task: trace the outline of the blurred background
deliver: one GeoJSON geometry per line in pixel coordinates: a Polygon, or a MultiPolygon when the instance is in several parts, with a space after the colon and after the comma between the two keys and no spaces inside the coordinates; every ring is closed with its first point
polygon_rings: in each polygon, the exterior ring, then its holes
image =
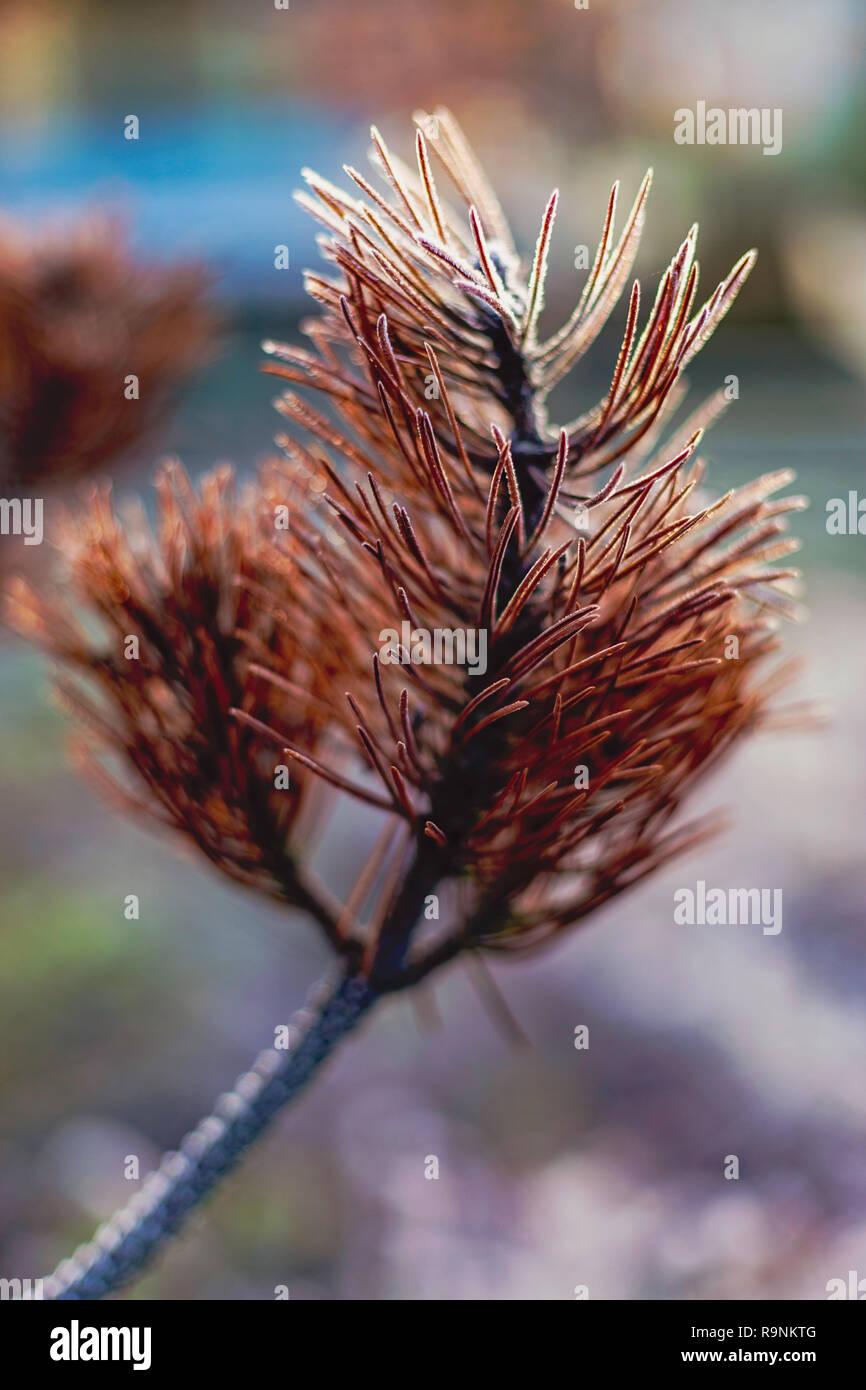
{"type": "MultiPolygon", "coordinates": [[[[551,262],[549,323],[566,318],[584,282],[574,248],[595,248],[610,183],[619,176],[629,203],[648,163],[657,171],[638,269],[650,289],[695,219],[705,293],[748,246],[759,246],[760,261],[735,309],[691,373],[694,400],[736,374],[740,397],[706,443],[710,485],[722,489],[772,468],[793,466],[813,508],[797,518],[809,619],[788,638],[804,660],[796,695],[829,700],[833,715],[824,730],[767,735],[743,748],[691,808],[730,807],[729,832],[604,911],[552,953],[492,970],[530,1044],[515,1047],[495,1027],[462,967],[435,984],[439,1018],[403,999],[382,1009],[131,1296],[167,1299],[270,1299],[281,1284],[297,1299],[568,1299],[584,1284],[592,1298],[824,1298],[828,1279],[866,1276],[866,956],[864,940],[866,537],[827,535],[826,502],[866,488],[865,6],[857,0],[594,0],[582,11],[569,0],[310,1],[142,0],[132,7],[100,0],[0,4],[0,212],[36,235],[106,208],[125,220],[135,250],[149,261],[204,261],[223,328],[168,417],[109,468],[119,492],[146,487],[155,461],[178,454],[193,472],[227,459],[245,475],[272,449],[274,384],[258,372],[262,337],[295,337],[303,305],[301,270],[316,261],[313,227],[290,198],[305,164],[338,181],[344,160],[362,167],[371,119],[406,154],[414,108],[451,105],[482,157],[527,251],[551,186],[562,189],[551,262]],[[784,929],[674,927],[672,891],[696,882],[782,887],[784,929]],[[696,104],[783,108],[783,152],[766,158],[759,147],[676,146],[673,111],[696,104]],[[274,245],[290,248],[289,270],[274,270],[274,245]],[[739,1156],[739,1181],[723,1179],[725,1156],[739,1156]],[[439,1157],[439,1181],[424,1180],[426,1156],[439,1157]],[[574,1049],[577,1025],[589,1025],[589,1050],[574,1049]],[[127,116],[139,117],[139,140],[122,137],[127,116]]],[[[7,633],[0,640],[0,1275],[30,1278],[47,1271],[138,1185],[124,1178],[124,1157],[138,1155],[142,1174],[182,1136],[298,1006],[327,959],[308,924],[257,903],[105,806],[65,763],[65,725],[48,703],[45,663],[7,633]],[[122,899],[140,894],[141,921],[124,921],[122,899]]],[[[373,831],[355,811],[340,816],[317,858],[333,888],[344,889],[368,855],[373,831]]],[[[556,404],[562,419],[609,375],[624,312],[556,404]]],[[[5,563],[47,564],[50,545],[10,558],[15,539],[4,537],[5,563]]]]}

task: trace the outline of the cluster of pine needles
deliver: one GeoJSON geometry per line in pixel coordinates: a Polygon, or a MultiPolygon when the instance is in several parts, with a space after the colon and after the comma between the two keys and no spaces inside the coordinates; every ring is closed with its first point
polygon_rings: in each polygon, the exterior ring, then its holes
{"type": "Polygon", "coordinates": [[[679,851],[704,828],[671,825],[689,788],[764,714],[779,677],[761,674],[776,642],[774,614],[791,610],[791,571],[773,564],[795,547],[784,518],[802,499],[775,496],[793,476],[785,470],[713,499],[702,492],[701,434],[725,404],[721,390],[675,429],[668,424],[682,401],[681,375],[729,308],[755,260],[749,252],[700,305],[695,226],[674,254],[642,324],[640,283],[634,280],[610,389],[599,403],[561,428],[548,423],[546,397],[581,360],[620,300],[637,251],[650,185],[648,173],[618,235],[613,187],[594,264],[568,323],[544,340],[538,330],[558,195],[547,202],[531,264],[522,265],[501,207],[451,115],[418,116],[415,169],[404,165],[373,130],[373,157],[383,188],[351,168],[352,193],[309,173],[301,202],[325,227],[319,244],[331,273],[306,276],[321,313],[304,325],[310,348],[267,343],[268,370],[287,384],[277,404],[293,432],[277,441],[286,455],[240,491],[226,468],[192,486],[177,465],[161,471],[155,530],[142,512],[117,516],[106,488],[96,491],[64,535],[66,597],[20,589],[11,608],[18,626],[61,661],[61,692],[81,725],[81,753],[104,782],[116,755],[135,775],[114,789],[133,810],[146,809],[189,838],[232,878],[312,911],[336,948],[369,973],[413,976],[465,948],[517,951],[559,933],[679,851]],[[349,902],[336,906],[306,877],[302,858],[337,792],[382,813],[382,836],[349,902]],[[489,658],[483,677],[456,665],[380,661],[380,633],[407,622],[413,630],[483,631],[489,658]],[[448,898],[447,926],[426,928],[421,909],[433,891],[448,898]],[[75,614],[82,608],[102,620],[101,646],[75,614]],[[126,659],[124,640],[139,638],[139,659],[126,659]],[[450,203],[437,186],[440,169],[450,179],[450,203]]]}
{"type": "MultiPolygon", "coordinates": [[[[786,517],[803,499],[779,495],[793,476],[784,470],[718,496],[704,489],[701,436],[726,403],[721,389],[679,424],[684,372],[732,304],[756,258],[748,252],[701,303],[693,226],[663,273],[648,311],[634,279],[609,388],[597,404],[561,427],[547,419],[550,391],[580,364],[624,294],[638,249],[651,181],[647,174],[619,230],[613,186],[594,263],[568,322],[545,339],[539,332],[558,195],[545,206],[532,259],[522,260],[500,205],[453,117],[442,110],[417,117],[414,165],[403,163],[373,129],[374,181],[349,167],[349,191],[308,172],[301,203],[320,223],[325,272],[306,276],[318,313],[303,325],[309,346],[266,344],[267,370],[281,381],[282,452],[242,487],[225,467],[192,484],[177,464],[160,470],[155,524],[140,506],[117,511],[107,487],[96,488],[59,537],[65,568],[57,590],[16,585],[8,603],[13,623],[57,660],[59,693],[77,723],[77,750],[91,772],[134,813],[146,812],[193,844],[232,880],[311,915],[356,983],[351,1018],[373,998],[414,983],[462,952],[519,952],[551,940],[708,832],[678,815],[693,785],[772,710],[783,673],[772,661],[778,617],[795,612],[786,517]],[[328,817],[342,797],[357,801],[379,837],[346,901],[336,903],[308,866],[328,817]],[[484,633],[487,659],[483,675],[456,664],[382,659],[383,631],[484,633]]],[[[275,1092],[250,1120],[260,1076],[207,1134],[193,1137],[187,1187],[179,1194],[176,1168],[158,1175],[147,1217],[153,1245],[206,1190],[289,1092],[275,1092]],[[238,1112],[247,1128],[231,1140],[238,1112]]],[[[129,1217],[84,1262],[108,1288],[140,1260],[142,1221],[129,1217]]],[[[327,1046],[306,1053],[305,1076],[327,1046]]],[[[349,1024],[328,1022],[327,1040],[349,1024]]]]}

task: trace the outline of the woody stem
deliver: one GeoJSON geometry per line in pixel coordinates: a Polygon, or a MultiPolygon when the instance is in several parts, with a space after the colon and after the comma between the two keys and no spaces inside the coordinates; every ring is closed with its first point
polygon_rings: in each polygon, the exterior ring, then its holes
{"type": "Polygon", "coordinates": [[[296,1018],[297,1031],[288,1050],[272,1048],[260,1054],[252,1069],[239,1079],[234,1089],[220,1098],[213,1112],[186,1137],[178,1152],[169,1152],[132,1200],[96,1232],[93,1241],[62,1262],[44,1282],[43,1298],[53,1300],[97,1300],[115,1291],[135,1277],[228,1172],[232,1170],[277,1114],[306,1087],[319,1068],[380,996],[359,976],[345,972],[296,1018]]]}

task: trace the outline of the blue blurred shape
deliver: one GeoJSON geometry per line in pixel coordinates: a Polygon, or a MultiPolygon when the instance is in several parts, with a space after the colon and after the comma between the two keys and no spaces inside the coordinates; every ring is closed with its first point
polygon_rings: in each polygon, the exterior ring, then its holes
{"type": "Polygon", "coordinates": [[[299,170],[308,164],[335,178],[351,125],[319,108],[292,102],[251,102],[246,96],[242,102],[227,99],[174,109],[149,110],[139,102],[139,140],[124,139],[124,110],[112,117],[74,110],[56,113],[37,126],[4,127],[0,135],[0,182],[3,211],[25,220],[69,216],[95,206],[118,210],[129,219],[135,245],[148,254],[203,257],[219,275],[219,289],[227,298],[260,301],[302,299],[301,269],[314,255],[315,224],[294,203],[291,192],[302,184],[299,170]],[[275,246],[289,247],[290,270],[274,270],[275,246]]]}

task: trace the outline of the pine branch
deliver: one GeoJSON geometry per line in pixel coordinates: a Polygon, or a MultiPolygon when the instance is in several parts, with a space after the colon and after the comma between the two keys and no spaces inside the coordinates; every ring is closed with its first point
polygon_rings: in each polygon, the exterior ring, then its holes
{"type": "Polygon", "coordinates": [[[577,923],[695,841],[701,826],[670,827],[696,780],[762,719],[779,683],[755,676],[777,644],[768,609],[793,615],[785,518],[803,499],[772,497],[793,478],[784,471],[699,504],[701,430],[719,413],[718,396],[665,439],[683,370],[730,307],[755,259],[748,252],[697,311],[696,227],[691,229],[665,271],[643,328],[636,281],[608,393],[569,426],[549,425],[545,400],[594,341],[626,287],[644,220],[649,174],[617,239],[613,188],[595,261],[574,314],[545,343],[538,340],[557,195],[548,200],[532,261],[522,266],[497,199],[452,116],[440,109],[416,140],[417,175],[372,132],[384,193],[350,168],[360,199],[309,173],[302,202],[327,228],[320,245],[336,276],[306,278],[321,314],[304,326],[313,349],[268,343],[268,371],[291,385],[276,403],[294,431],[277,439],[287,459],[267,464],[239,499],[226,469],[204,476],[196,491],[179,468],[159,476],[158,524],[122,523],[103,490],[67,534],[71,596],[104,626],[101,650],[61,593],[46,598],[20,586],[12,596],[11,621],[61,663],[60,689],[86,739],[90,771],[104,783],[118,756],[135,784],[114,791],[189,840],[228,877],[313,916],[347,972],[285,1056],[270,1052],[103,1232],[50,1280],[51,1297],[100,1297],[132,1276],[210,1190],[378,997],[413,985],[465,950],[527,951],[577,923]],[[386,814],[384,834],[344,908],[303,877],[313,829],[335,794],[386,814]],[[461,909],[445,935],[420,943],[427,899],[459,882],[461,909]],[[402,625],[451,639],[451,656],[412,655],[382,642],[402,625]],[[439,195],[434,168],[451,178],[459,209],[439,195]],[[470,669],[468,636],[484,644],[484,667],[470,669]],[[359,926],[370,891],[381,881],[380,903],[359,926]],[[293,505],[290,532],[269,521],[293,505]],[[126,660],[129,633],[140,643],[140,659],[126,660]]]}

